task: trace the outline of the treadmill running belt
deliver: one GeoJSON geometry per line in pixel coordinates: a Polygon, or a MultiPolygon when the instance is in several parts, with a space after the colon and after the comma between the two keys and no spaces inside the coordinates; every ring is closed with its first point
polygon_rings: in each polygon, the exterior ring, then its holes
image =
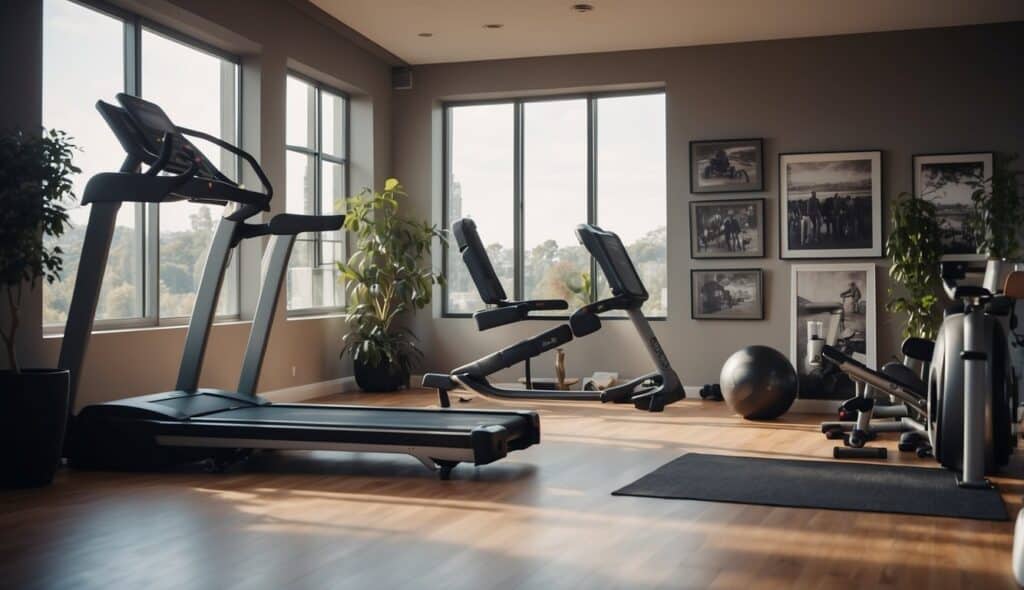
{"type": "Polygon", "coordinates": [[[526,416],[514,413],[484,412],[450,410],[446,411],[342,406],[273,404],[227,410],[193,418],[190,422],[253,422],[261,424],[301,425],[322,427],[390,429],[399,430],[465,431],[484,426],[501,426],[512,432],[519,432],[528,426],[530,419],[526,416]]]}

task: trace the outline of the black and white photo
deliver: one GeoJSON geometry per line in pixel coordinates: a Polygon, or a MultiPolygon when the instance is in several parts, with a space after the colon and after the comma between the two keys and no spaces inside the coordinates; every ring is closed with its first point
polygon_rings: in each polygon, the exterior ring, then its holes
{"type": "Polygon", "coordinates": [[[984,186],[984,181],[992,176],[993,152],[976,153],[915,155],[913,159],[914,196],[933,202],[936,207],[937,216],[942,230],[942,240],[946,259],[955,260],[984,259],[984,255],[977,252],[978,244],[968,224],[968,218],[974,207],[972,196],[977,189],[984,186]]]}
{"type": "Polygon", "coordinates": [[[764,199],[690,201],[690,237],[692,258],[756,258],[765,256],[764,199]]]}
{"type": "Polygon", "coordinates": [[[808,333],[816,334],[828,344],[870,367],[876,367],[875,323],[876,319],[875,284],[875,268],[873,264],[824,264],[820,265],[799,265],[792,267],[791,298],[790,356],[800,378],[800,397],[812,399],[845,400],[855,395],[852,381],[831,362],[813,362],[808,357],[808,333]]]}
{"type": "Polygon", "coordinates": [[[691,315],[693,319],[744,320],[759,320],[764,318],[763,273],[761,269],[691,269],[691,315]]]}
{"type": "Polygon", "coordinates": [[[806,154],[781,154],[779,158],[780,208],[780,257],[785,258],[835,258],[878,257],[882,256],[881,185],[881,151],[862,151],[806,154]]]}
{"type": "Polygon", "coordinates": [[[690,161],[691,165],[690,186],[692,193],[752,192],[764,190],[763,169],[763,141],[760,137],[749,139],[713,140],[690,141],[690,161]]]}

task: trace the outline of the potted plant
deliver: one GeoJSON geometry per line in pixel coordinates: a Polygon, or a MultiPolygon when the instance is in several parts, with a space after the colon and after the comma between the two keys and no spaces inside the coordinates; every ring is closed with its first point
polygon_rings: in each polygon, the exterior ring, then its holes
{"type": "Polygon", "coordinates": [[[937,295],[940,285],[940,261],[942,254],[941,227],[937,219],[936,206],[929,201],[914,197],[907,193],[901,193],[892,206],[893,228],[886,241],[886,250],[893,261],[888,272],[894,282],[902,288],[902,294],[897,297],[897,290],[891,285],[889,289],[890,301],[885,305],[888,311],[905,313],[907,317],[903,332],[904,337],[916,337],[934,339],[941,323],[941,317],[936,308],[937,295]]]}
{"type": "Polygon", "coordinates": [[[22,367],[17,356],[17,340],[22,302],[26,292],[35,289],[43,279],[50,283],[59,279],[62,268],[61,248],[46,243],[63,234],[69,220],[63,203],[73,196],[71,176],[81,171],[72,164],[72,153],[76,149],[64,132],[52,130],[39,136],[16,132],[0,136],[0,284],[6,316],[0,323],[0,337],[7,368],[0,371],[0,440],[6,450],[0,459],[0,480],[4,485],[23,486],[45,485],[51,482],[60,459],[68,414],[69,375],[67,370],[22,367]]]}
{"type": "Polygon", "coordinates": [[[433,273],[428,256],[433,238],[444,239],[443,231],[428,223],[413,221],[399,216],[400,200],[407,196],[397,179],[388,178],[381,193],[367,188],[348,200],[344,228],[356,237],[355,250],[346,263],[339,263],[338,267],[346,284],[347,300],[346,320],[351,330],[344,336],[342,355],[350,354],[353,360],[355,379],[362,390],[375,392],[392,391],[408,385],[409,374],[422,357],[413,332],[397,322],[403,313],[421,309],[430,303],[433,285],[443,282],[443,276],[433,273]]]}
{"type": "Polygon", "coordinates": [[[974,210],[968,221],[977,241],[979,251],[988,255],[984,286],[993,292],[1000,291],[1006,275],[1012,270],[1020,249],[1018,231],[1024,220],[1024,206],[1018,193],[1020,172],[1009,169],[1017,155],[996,154],[993,163],[993,174],[991,178],[978,180],[973,183],[975,189],[972,195],[974,210]]]}

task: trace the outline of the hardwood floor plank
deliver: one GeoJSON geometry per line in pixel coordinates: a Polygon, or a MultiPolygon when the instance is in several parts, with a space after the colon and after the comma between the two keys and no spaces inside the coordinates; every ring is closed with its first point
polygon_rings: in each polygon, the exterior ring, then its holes
{"type": "MultiPolygon", "coordinates": [[[[688,451],[791,459],[830,459],[833,444],[818,432],[819,416],[789,415],[776,422],[752,423],[733,417],[722,404],[687,400],[660,414],[642,414],[629,407],[536,402],[542,417],[542,444],[481,469],[460,465],[445,483],[410,457],[320,452],[261,453],[221,475],[190,469],[164,474],[62,471],[49,489],[0,491],[0,578],[4,587],[52,589],[173,588],[409,588],[477,589],[482,588],[906,588],[1014,588],[1009,563],[1013,524],[939,518],[611,496],[611,492],[688,451]]],[[[427,391],[400,394],[332,396],[320,402],[418,406],[435,406],[436,398],[427,391]]],[[[1012,513],[1019,509],[1024,464],[1018,456],[998,483],[1012,513]]],[[[876,442],[890,448],[889,464],[931,465],[926,461],[900,455],[893,440],[876,442]]],[[[517,407],[476,398],[457,407],[517,407]]]]}

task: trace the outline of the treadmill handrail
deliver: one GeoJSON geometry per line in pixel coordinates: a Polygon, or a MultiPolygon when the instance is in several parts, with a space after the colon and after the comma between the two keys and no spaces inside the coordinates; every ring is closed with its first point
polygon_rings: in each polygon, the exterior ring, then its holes
{"type": "Polygon", "coordinates": [[[268,200],[273,197],[273,188],[263,169],[252,155],[244,150],[232,144],[214,136],[204,132],[180,126],[176,126],[177,130],[182,134],[191,136],[208,141],[216,145],[237,155],[247,162],[256,174],[264,188],[264,192],[268,200]]]}

